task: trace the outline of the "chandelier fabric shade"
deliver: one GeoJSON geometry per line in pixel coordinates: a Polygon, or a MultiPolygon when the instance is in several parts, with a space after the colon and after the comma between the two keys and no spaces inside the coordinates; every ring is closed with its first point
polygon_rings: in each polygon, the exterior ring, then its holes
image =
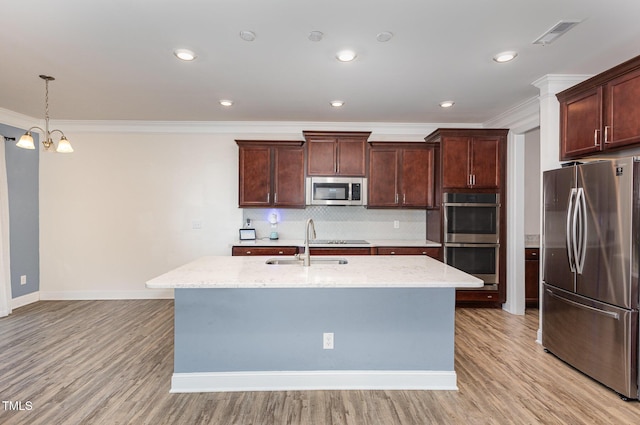
{"type": "Polygon", "coordinates": [[[44,137],[42,142],[44,151],[49,152],[70,153],[74,151],[69,141],[61,130],[55,129],[49,131],[49,100],[48,83],[56,78],[45,75],[40,75],[39,77],[45,81],[45,129],[35,126],[30,128],[19,140],[16,144],[16,146],[26,149],[36,149],[31,131],[36,129],[43,133],[44,137]],[[52,139],[52,133],[60,133],[61,136],[56,147],[52,139]]]}

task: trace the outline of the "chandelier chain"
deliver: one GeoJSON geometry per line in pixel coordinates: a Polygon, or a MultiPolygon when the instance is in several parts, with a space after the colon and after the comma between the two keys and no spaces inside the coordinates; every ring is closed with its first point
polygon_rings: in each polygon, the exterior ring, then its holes
{"type": "Polygon", "coordinates": [[[48,121],[49,119],[49,91],[48,87],[49,81],[48,79],[45,79],[45,120],[48,121]]]}

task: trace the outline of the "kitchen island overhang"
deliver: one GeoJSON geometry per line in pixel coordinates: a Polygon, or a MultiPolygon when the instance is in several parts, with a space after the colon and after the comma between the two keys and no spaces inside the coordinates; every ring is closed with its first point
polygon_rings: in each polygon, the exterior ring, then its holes
{"type": "Polygon", "coordinates": [[[147,288],[175,288],[175,326],[174,371],[170,392],[361,389],[457,390],[454,360],[455,288],[481,287],[483,281],[426,256],[346,256],[347,264],[315,264],[310,267],[265,264],[268,257],[202,257],[149,281],[147,288]],[[333,333],[335,341],[334,349],[323,349],[323,333],[333,333]]]}

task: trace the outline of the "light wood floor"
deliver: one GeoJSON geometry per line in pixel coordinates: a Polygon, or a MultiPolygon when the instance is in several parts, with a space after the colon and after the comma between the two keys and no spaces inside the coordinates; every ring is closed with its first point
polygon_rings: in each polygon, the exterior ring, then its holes
{"type": "Polygon", "coordinates": [[[173,303],[169,300],[137,300],[133,301],[58,301],[40,302],[17,309],[11,316],[0,319],[0,400],[32,404],[31,410],[13,411],[0,404],[0,424],[190,424],[236,424],[240,425],[287,424],[323,425],[328,424],[380,425],[415,424],[640,424],[640,403],[623,401],[613,392],[562,363],[535,343],[539,311],[530,309],[524,317],[511,315],[496,309],[458,309],[456,319],[456,368],[460,391],[303,391],[279,392],[169,394],[173,364],[173,303]]]}

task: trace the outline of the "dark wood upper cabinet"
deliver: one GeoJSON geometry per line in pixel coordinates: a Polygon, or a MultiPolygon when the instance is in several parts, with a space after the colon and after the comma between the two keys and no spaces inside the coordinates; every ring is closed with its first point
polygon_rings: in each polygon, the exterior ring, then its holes
{"type": "Polygon", "coordinates": [[[640,145],[640,56],[628,61],[557,94],[560,105],[560,160],[576,159],[604,151],[640,145]]]}
{"type": "Polygon", "coordinates": [[[397,149],[393,148],[372,148],[369,153],[368,203],[368,207],[390,207],[394,208],[398,207],[398,182],[399,174],[398,159],[399,153],[397,149]]]}
{"type": "Polygon", "coordinates": [[[359,176],[364,177],[366,172],[366,142],[371,132],[336,132],[314,131],[303,131],[304,136],[307,142],[307,175],[312,176],[359,176]]]}
{"type": "Polygon", "coordinates": [[[433,206],[434,182],[434,150],[423,143],[377,142],[370,142],[371,147],[369,151],[368,207],[379,208],[426,208],[433,206]]]}
{"type": "Polygon", "coordinates": [[[434,152],[432,148],[423,148],[408,147],[402,149],[401,162],[401,183],[402,207],[414,207],[421,208],[433,206],[434,181],[433,177],[434,171],[434,152]]]}
{"type": "Polygon", "coordinates": [[[427,137],[426,141],[435,141],[440,143],[441,149],[442,189],[499,189],[502,182],[503,164],[505,152],[507,130],[448,130],[444,129],[427,137]]]}
{"type": "Polygon", "coordinates": [[[472,139],[471,146],[470,172],[472,175],[472,187],[477,188],[499,188],[501,183],[500,178],[501,167],[500,162],[500,154],[501,142],[506,141],[506,137],[502,136],[477,136],[472,139]]]}
{"type": "Polygon", "coordinates": [[[604,118],[605,124],[605,134],[604,143],[608,148],[625,146],[640,143],[640,68],[614,79],[608,83],[605,88],[606,97],[605,104],[607,107],[604,118]]]}
{"type": "Polygon", "coordinates": [[[567,98],[560,104],[561,126],[561,155],[563,158],[574,157],[578,157],[600,151],[601,147],[601,139],[600,134],[602,127],[602,87],[595,87],[567,98]]]}
{"type": "Polygon", "coordinates": [[[465,188],[469,186],[471,181],[469,166],[470,156],[470,147],[471,137],[450,136],[443,140],[441,145],[442,153],[443,188],[465,188]]]}
{"type": "Polygon", "coordinates": [[[304,160],[305,156],[301,141],[265,141],[235,140],[239,147],[239,207],[267,207],[271,206],[295,208],[305,208],[304,160]]]}
{"type": "Polygon", "coordinates": [[[274,196],[273,205],[280,207],[289,207],[304,208],[305,204],[304,155],[304,149],[300,147],[278,146],[273,148],[274,154],[274,165],[273,169],[274,183],[274,196]]]}
{"type": "Polygon", "coordinates": [[[337,154],[336,143],[335,139],[316,139],[307,143],[308,167],[307,175],[332,175],[336,174],[337,154]]]}
{"type": "Polygon", "coordinates": [[[262,207],[271,205],[272,178],[271,167],[271,148],[267,146],[241,144],[238,140],[239,150],[239,206],[244,207],[262,207]]]}

